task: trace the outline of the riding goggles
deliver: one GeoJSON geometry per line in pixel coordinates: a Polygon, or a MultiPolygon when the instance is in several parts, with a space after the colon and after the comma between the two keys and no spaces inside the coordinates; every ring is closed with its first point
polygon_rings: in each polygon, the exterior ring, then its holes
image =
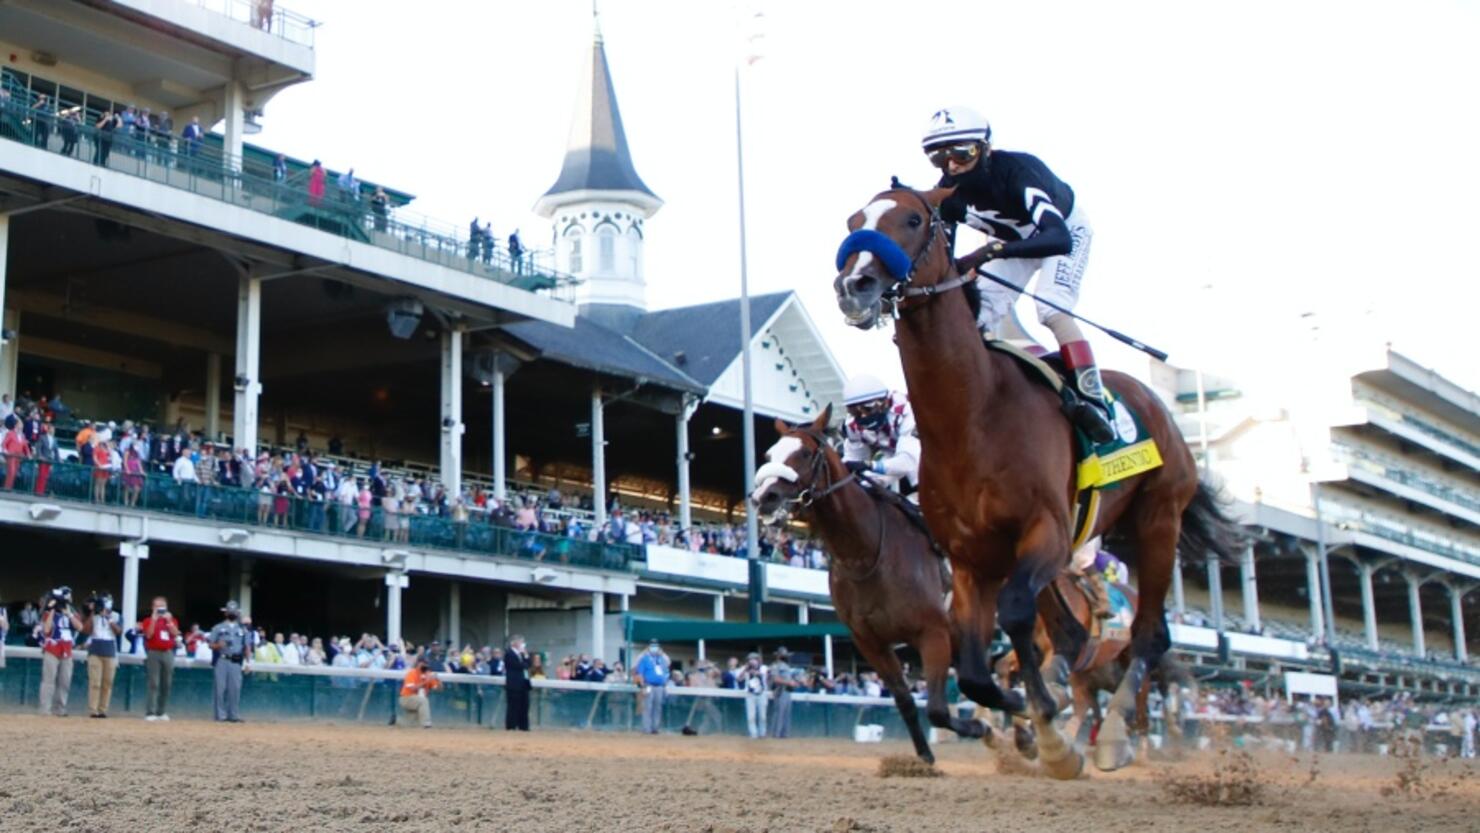
{"type": "Polygon", "coordinates": [[[926,152],[927,157],[933,166],[944,170],[948,162],[955,162],[959,164],[966,164],[971,162],[979,156],[981,148],[978,143],[961,143],[933,148],[926,152]]]}
{"type": "Polygon", "coordinates": [[[863,420],[887,412],[889,403],[887,397],[846,406],[849,416],[858,420],[863,420]]]}

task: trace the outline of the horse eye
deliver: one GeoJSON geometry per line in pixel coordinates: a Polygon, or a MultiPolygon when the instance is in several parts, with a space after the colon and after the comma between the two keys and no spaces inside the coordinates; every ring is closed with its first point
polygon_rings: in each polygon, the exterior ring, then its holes
{"type": "Polygon", "coordinates": [[[912,228],[916,228],[920,227],[923,221],[922,218],[919,214],[911,214],[907,221],[908,226],[912,228]]]}

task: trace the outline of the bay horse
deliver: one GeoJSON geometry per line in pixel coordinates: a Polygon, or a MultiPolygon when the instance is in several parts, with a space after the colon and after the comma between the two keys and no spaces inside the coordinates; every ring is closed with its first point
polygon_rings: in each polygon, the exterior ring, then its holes
{"type": "Polygon", "coordinates": [[[919,651],[928,688],[926,715],[931,724],[966,737],[996,740],[986,723],[954,715],[944,693],[953,653],[952,626],[944,600],[950,585],[943,564],[923,523],[911,519],[912,506],[904,506],[904,498],[876,484],[865,484],[848,470],[825,436],[832,412],[830,404],[811,425],[791,426],[778,419],[775,426],[781,438],[767,453],[768,461],[757,470],[752,498],[761,516],[773,521],[797,506],[824,542],[830,554],[829,588],[838,617],[847,626],[860,653],[871,664],[894,699],[920,759],[933,764],[934,758],[920,723],[918,709],[893,646],[905,642],[919,651]]]}
{"type": "MultiPolygon", "coordinates": [[[[1087,634],[1075,627],[1048,629],[1055,648],[1049,688],[1033,637],[1042,592],[1068,564],[1074,532],[1076,487],[1074,439],[1058,394],[1031,378],[1014,358],[985,348],[963,288],[975,277],[958,273],[938,206],[954,189],[922,191],[897,186],[877,195],[847,221],[850,233],[839,250],[834,290],[846,322],[863,330],[876,326],[887,302],[896,316],[895,335],[922,445],[920,478],[921,506],[934,537],[946,548],[955,572],[951,614],[959,639],[958,671],[963,692],[975,701],[1021,713],[1022,700],[997,688],[983,654],[999,620],[1022,661],[1027,711],[1037,732],[1042,766],[1053,778],[1074,778],[1084,761],[1054,726],[1071,657],[1077,657],[1087,634]]],[[[1128,375],[1106,372],[1105,383],[1143,422],[1160,451],[1163,465],[1126,479],[1102,493],[1100,511],[1088,538],[1113,529],[1132,542],[1141,601],[1132,625],[1131,657],[1100,733],[1095,764],[1106,771],[1126,765],[1134,755],[1129,732],[1137,691],[1171,644],[1163,609],[1178,548],[1201,557],[1210,551],[1232,561],[1239,540],[1210,487],[1201,482],[1190,450],[1156,395],[1128,375]]]]}

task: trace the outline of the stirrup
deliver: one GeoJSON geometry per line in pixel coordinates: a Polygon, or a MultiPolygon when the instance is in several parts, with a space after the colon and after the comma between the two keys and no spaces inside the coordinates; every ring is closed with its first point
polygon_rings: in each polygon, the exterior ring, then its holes
{"type": "Polygon", "coordinates": [[[1117,434],[1109,418],[1106,408],[1074,392],[1069,386],[1065,385],[1062,391],[1062,411],[1076,427],[1083,431],[1096,445],[1112,442],[1117,438],[1117,434]]]}

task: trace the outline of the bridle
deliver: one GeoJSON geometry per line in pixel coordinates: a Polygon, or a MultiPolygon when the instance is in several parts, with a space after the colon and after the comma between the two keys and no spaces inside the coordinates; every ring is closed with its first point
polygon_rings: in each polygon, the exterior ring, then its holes
{"type": "MultiPolygon", "coordinates": [[[[794,505],[805,511],[854,481],[864,487],[855,472],[833,482],[830,468],[827,464],[827,453],[824,447],[825,439],[811,431],[802,430],[797,433],[812,440],[816,447],[806,485],[794,497],[782,499],[783,507],[794,505]],[[825,485],[817,492],[817,484],[821,480],[825,485]]],[[[830,563],[830,569],[835,570],[850,581],[863,581],[874,575],[879,569],[882,562],[886,531],[883,507],[876,513],[878,521],[877,543],[870,567],[861,574],[851,576],[834,557],[830,563]]]]}

